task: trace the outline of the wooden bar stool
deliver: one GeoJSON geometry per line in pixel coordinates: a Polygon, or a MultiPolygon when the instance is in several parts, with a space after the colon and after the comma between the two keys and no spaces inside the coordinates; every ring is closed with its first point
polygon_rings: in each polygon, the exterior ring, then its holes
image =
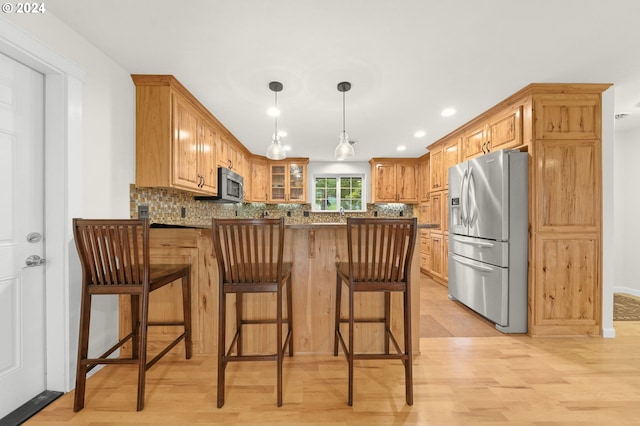
{"type": "Polygon", "coordinates": [[[340,343],[348,361],[348,405],[353,405],[353,374],[354,360],[390,359],[403,361],[405,371],[406,401],[409,406],[413,404],[412,355],[411,334],[411,292],[410,274],[417,229],[417,218],[392,219],[364,218],[347,218],[348,261],[336,263],[336,299],[334,356],[338,356],[338,344],[340,343]],[[383,353],[354,353],[354,323],[383,323],[385,337],[383,353]],[[364,292],[384,292],[384,315],[378,318],[354,318],[354,294],[364,292]],[[403,296],[403,347],[401,348],[391,330],[391,292],[401,292],[403,296]],[[341,307],[341,293],[343,282],[348,287],[348,318],[342,318],[341,307]],[[343,322],[348,324],[348,342],[346,344],[340,326],[343,322]],[[394,346],[395,352],[390,352],[390,343],[394,346]]]}
{"type": "Polygon", "coordinates": [[[82,268],[82,291],[74,411],[79,411],[84,407],[86,376],[91,369],[100,364],[138,364],[138,374],[137,412],[144,408],[145,381],[145,372],[182,340],[184,340],[186,358],[190,359],[192,355],[190,278],[191,268],[190,264],[150,264],[149,245],[149,220],[86,220],[75,218],[73,222],[74,237],[82,268]],[[98,358],[88,358],[88,351],[92,296],[101,295],[131,295],[131,325],[132,331],[98,358]],[[179,279],[182,281],[183,317],[182,321],[148,322],[149,293],[179,279]],[[147,326],[180,326],[185,329],[182,333],[151,360],[147,363],[147,326]],[[130,339],[132,343],[132,358],[107,358],[130,339]]]}
{"type": "Polygon", "coordinates": [[[293,346],[291,263],[283,263],[284,229],[284,219],[212,219],[214,249],[219,269],[219,300],[217,408],[224,406],[225,378],[225,370],[228,362],[276,360],[277,364],[277,405],[282,406],[282,369],[284,352],[288,345],[288,355],[293,357],[293,346]],[[244,352],[242,331],[244,326],[256,324],[276,324],[276,353],[262,354],[244,352]],[[251,293],[274,293],[276,297],[275,317],[263,319],[243,318],[244,304],[244,295],[251,293]],[[226,341],[226,298],[228,294],[236,294],[235,333],[228,349],[226,341]],[[286,319],[283,319],[283,288],[286,283],[286,319]],[[283,322],[287,323],[287,333],[283,343],[283,322]]]}

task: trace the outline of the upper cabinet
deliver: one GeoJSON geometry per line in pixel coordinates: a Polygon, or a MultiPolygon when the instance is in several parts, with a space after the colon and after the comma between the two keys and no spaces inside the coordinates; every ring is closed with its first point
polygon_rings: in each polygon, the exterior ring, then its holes
{"type": "Polygon", "coordinates": [[[403,203],[418,203],[418,164],[416,159],[378,158],[370,159],[371,172],[372,202],[377,202],[384,203],[388,202],[403,203]]]}
{"type": "Polygon", "coordinates": [[[448,186],[448,168],[460,162],[460,146],[461,142],[459,137],[452,137],[429,147],[430,155],[430,191],[432,192],[445,190],[448,186]]]}
{"type": "Polygon", "coordinates": [[[171,75],[131,75],[136,87],[136,185],[143,187],[160,187],[180,189],[202,195],[212,195],[217,193],[217,168],[223,158],[225,167],[229,167],[228,153],[233,151],[234,155],[232,165],[236,172],[243,175],[244,149],[231,134],[197,99],[171,75]]]}
{"type": "Polygon", "coordinates": [[[274,203],[307,203],[306,188],[306,181],[308,159],[295,158],[279,161],[270,161],[269,164],[270,169],[269,202],[274,203]]]}
{"type": "Polygon", "coordinates": [[[430,195],[430,153],[427,153],[418,159],[418,196],[420,202],[424,202],[429,201],[430,195]]]}
{"type": "Polygon", "coordinates": [[[496,150],[517,148],[523,144],[523,128],[522,124],[523,116],[523,105],[519,104],[507,108],[489,117],[484,121],[478,123],[465,130],[462,139],[462,159],[467,160],[496,150]]]}
{"type": "Polygon", "coordinates": [[[268,159],[256,156],[250,159],[250,168],[249,185],[245,185],[247,193],[245,199],[249,201],[267,203],[269,200],[269,174],[268,159]]]}

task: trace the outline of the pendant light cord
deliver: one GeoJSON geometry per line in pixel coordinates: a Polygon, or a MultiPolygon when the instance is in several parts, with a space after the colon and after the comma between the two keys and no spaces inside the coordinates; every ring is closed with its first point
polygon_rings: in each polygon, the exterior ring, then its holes
{"type": "Polygon", "coordinates": [[[274,91],[275,95],[275,110],[274,119],[275,124],[274,135],[274,142],[277,142],[278,138],[277,125],[277,118],[279,114],[279,111],[277,107],[277,91],[274,91]]]}
{"type": "Polygon", "coordinates": [[[343,134],[346,133],[346,116],[345,109],[346,111],[345,102],[345,91],[341,92],[343,93],[343,134]]]}

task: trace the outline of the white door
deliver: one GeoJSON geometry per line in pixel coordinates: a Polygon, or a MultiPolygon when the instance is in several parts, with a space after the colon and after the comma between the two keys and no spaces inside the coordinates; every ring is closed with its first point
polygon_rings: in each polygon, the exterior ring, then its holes
{"type": "Polygon", "coordinates": [[[25,261],[30,255],[44,259],[44,223],[43,142],[44,80],[43,75],[5,56],[0,53],[0,419],[44,390],[46,386],[45,373],[45,298],[44,273],[46,265],[39,265],[37,260],[30,262],[35,265],[28,268],[25,261]]]}

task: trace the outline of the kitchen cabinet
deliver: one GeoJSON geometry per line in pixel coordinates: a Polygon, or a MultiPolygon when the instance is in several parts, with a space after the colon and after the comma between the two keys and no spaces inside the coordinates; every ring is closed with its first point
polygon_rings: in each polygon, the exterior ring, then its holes
{"type": "Polygon", "coordinates": [[[173,176],[172,183],[174,187],[192,191],[213,194],[217,193],[217,169],[215,159],[215,150],[216,132],[203,116],[191,107],[187,101],[177,94],[173,96],[174,136],[172,145],[173,149],[173,176]]]}
{"type": "Polygon", "coordinates": [[[440,188],[446,190],[448,187],[448,169],[452,166],[459,163],[461,160],[460,152],[461,140],[459,137],[455,137],[448,140],[444,142],[442,153],[443,151],[442,178],[443,182],[440,188]]]}
{"type": "Polygon", "coordinates": [[[221,134],[217,146],[217,160],[218,166],[227,168],[244,177],[247,177],[244,162],[245,164],[245,158],[243,150],[235,143],[229,140],[227,136],[221,134]]]}
{"type": "Polygon", "coordinates": [[[442,190],[444,187],[443,166],[444,168],[443,155],[443,143],[439,143],[433,145],[429,147],[430,157],[430,162],[429,183],[431,192],[436,191],[442,190]]]}
{"type": "MultiPolygon", "coordinates": [[[[438,214],[436,205],[448,206],[447,194],[438,180],[442,169],[434,169],[440,161],[445,162],[444,145],[455,135],[461,135],[461,161],[500,149],[518,149],[529,153],[528,183],[529,187],[528,334],[535,336],[574,335],[600,335],[602,331],[602,135],[602,92],[609,88],[609,84],[530,84],[445,137],[428,147],[431,154],[431,190],[431,207],[434,218],[438,214]]],[[[448,221],[446,217],[447,210],[440,209],[442,228],[431,231],[431,271],[436,281],[446,283],[448,221]]]]}
{"type": "Polygon", "coordinates": [[[269,200],[269,172],[268,161],[266,158],[254,157],[250,161],[250,176],[249,189],[249,201],[267,203],[269,200]]]}
{"type": "Polygon", "coordinates": [[[415,159],[385,159],[375,158],[370,160],[371,170],[372,201],[375,203],[379,202],[404,203],[418,203],[418,167],[415,159]]]}
{"type": "Polygon", "coordinates": [[[307,180],[306,173],[308,159],[289,159],[281,161],[270,161],[269,166],[270,173],[269,198],[269,203],[305,203],[307,199],[306,192],[306,184],[307,180]]]}
{"type": "MultiPolygon", "coordinates": [[[[245,150],[227,129],[183,86],[172,75],[131,75],[136,87],[136,186],[143,187],[176,188],[200,195],[217,195],[217,166],[223,157],[217,158],[223,142],[233,138],[236,149],[245,150]]],[[[222,151],[227,154],[228,147],[222,151]]]]}
{"type": "Polygon", "coordinates": [[[522,122],[523,114],[523,104],[511,106],[487,118],[487,120],[472,127],[464,132],[462,143],[463,158],[466,160],[494,151],[502,149],[511,149],[519,147],[523,144],[522,122]]]}
{"type": "Polygon", "coordinates": [[[429,200],[431,190],[430,183],[430,153],[427,153],[418,159],[418,196],[419,202],[425,202],[429,200]]]}

